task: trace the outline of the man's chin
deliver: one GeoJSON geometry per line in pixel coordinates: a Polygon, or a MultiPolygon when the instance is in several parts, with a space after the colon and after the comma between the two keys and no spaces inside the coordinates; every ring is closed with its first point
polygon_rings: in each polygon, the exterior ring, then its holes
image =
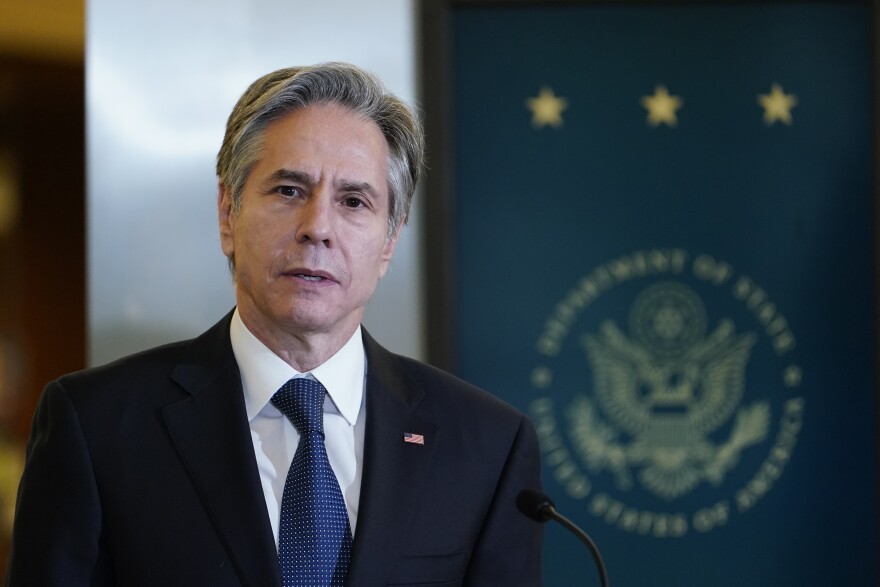
{"type": "Polygon", "coordinates": [[[353,313],[342,317],[320,312],[305,312],[301,309],[286,314],[277,321],[289,334],[296,335],[351,335],[360,323],[362,313],[353,313]]]}

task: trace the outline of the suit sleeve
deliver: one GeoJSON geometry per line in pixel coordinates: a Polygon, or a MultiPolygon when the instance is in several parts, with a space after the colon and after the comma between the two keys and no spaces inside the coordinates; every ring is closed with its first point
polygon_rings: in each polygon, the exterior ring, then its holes
{"type": "Polygon", "coordinates": [[[88,449],[78,415],[67,393],[59,382],[47,385],[36,409],[27,449],[27,459],[18,492],[12,546],[7,566],[6,587],[45,586],[83,587],[104,585],[105,570],[101,554],[101,513],[97,488],[88,449]]]}
{"type": "Polygon", "coordinates": [[[540,462],[537,438],[533,425],[527,418],[523,417],[500,478],[488,516],[468,566],[465,584],[472,587],[490,585],[533,587],[541,585],[541,560],[543,540],[543,524],[530,519],[520,513],[516,505],[516,495],[525,488],[541,489],[540,462]]]}

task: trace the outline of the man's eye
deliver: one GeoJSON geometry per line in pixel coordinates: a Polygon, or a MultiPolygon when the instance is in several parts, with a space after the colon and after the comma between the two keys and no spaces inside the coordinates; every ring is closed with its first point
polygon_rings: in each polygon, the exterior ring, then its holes
{"type": "Polygon", "coordinates": [[[286,197],[297,197],[301,195],[299,188],[292,186],[279,186],[276,191],[282,195],[286,197]]]}
{"type": "Polygon", "coordinates": [[[353,196],[345,198],[344,203],[345,207],[355,208],[363,206],[363,201],[359,198],[353,196]]]}

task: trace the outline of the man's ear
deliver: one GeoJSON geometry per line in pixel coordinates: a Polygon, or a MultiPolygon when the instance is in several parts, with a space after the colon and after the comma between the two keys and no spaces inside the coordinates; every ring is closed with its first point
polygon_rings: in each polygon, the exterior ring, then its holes
{"type": "Polygon", "coordinates": [[[391,236],[387,238],[382,252],[379,277],[383,277],[386,272],[391,260],[403,228],[405,224],[405,219],[398,224],[398,225],[391,235],[391,236]]]}
{"type": "Polygon", "coordinates": [[[222,183],[218,183],[218,212],[219,232],[221,245],[224,255],[231,259],[234,254],[234,235],[235,215],[233,211],[232,194],[222,183]]]}

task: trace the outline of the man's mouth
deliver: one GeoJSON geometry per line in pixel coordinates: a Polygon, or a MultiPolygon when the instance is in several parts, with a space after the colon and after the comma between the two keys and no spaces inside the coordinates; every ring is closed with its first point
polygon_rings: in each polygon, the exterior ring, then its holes
{"type": "Polygon", "coordinates": [[[302,268],[294,268],[284,273],[289,276],[313,283],[316,283],[333,280],[333,276],[330,274],[320,270],[314,270],[302,268]]]}

